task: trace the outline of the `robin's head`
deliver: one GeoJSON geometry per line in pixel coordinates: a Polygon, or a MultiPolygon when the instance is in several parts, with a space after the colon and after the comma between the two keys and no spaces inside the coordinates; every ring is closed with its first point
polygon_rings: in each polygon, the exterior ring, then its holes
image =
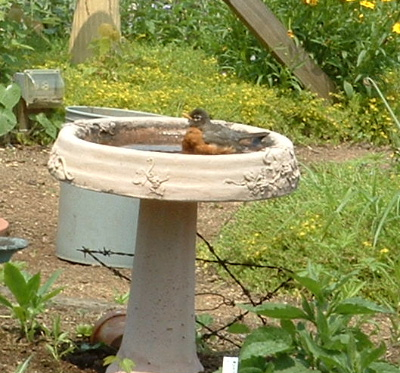
{"type": "Polygon", "coordinates": [[[210,121],[210,117],[208,113],[204,110],[199,108],[197,108],[188,114],[184,113],[184,116],[189,119],[189,125],[192,126],[196,127],[200,127],[204,125],[208,122],[210,121]]]}

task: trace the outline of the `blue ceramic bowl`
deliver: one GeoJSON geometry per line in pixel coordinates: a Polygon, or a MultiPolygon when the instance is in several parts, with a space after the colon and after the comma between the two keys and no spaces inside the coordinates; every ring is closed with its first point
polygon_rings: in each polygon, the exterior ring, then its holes
{"type": "Polygon", "coordinates": [[[20,238],[8,237],[0,237],[0,263],[8,262],[11,258],[14,253],[27,247],[29,243],[28,242],[28,241],[20,238]]]}

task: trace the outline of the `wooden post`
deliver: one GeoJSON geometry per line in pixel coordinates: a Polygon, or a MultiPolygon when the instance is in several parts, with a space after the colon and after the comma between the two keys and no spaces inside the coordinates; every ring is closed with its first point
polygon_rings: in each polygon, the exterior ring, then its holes
{"type": "Polygon", "coordinates": [[[74,16],[71,35],[70,38],[70,47],[69,47],[73,63],[82,63],[93,54],[88,45],[92,42],[92,41],[101,37],[101,29],[105,27],[120,33],[120,23],[119,0],[78,0],[74,16]]]}
{"type": "Polygon", "coordinates": [[[292,70],[294,74],[302,83],[306,88],[326,99],[330,99],[330,93],[336,90],[334,84],[330,79],[322,70],[319,66],[314,63],[306,52],[301,47],[297,46],[294,42],[288,35],[288,31],[267,6],[260,0],[224,0],[243,22],[261,41],[265,45],[271,50],[278,59],[292,70]]]}
{"type": "Polygon", "coordinates": [[[30,128],[29,121],[29,116],[28,111],[25,100],[21,98],[17,105],[15,109],[17,119],[19,127],[19,131],[26,131],[30,128]]]}

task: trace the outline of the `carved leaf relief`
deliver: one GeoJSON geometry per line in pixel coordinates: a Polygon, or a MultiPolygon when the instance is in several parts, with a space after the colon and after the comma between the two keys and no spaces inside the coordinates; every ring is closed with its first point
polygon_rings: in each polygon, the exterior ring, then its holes
{"type": "Polygon", "coordinates": [[[264,166],[260,168],[258,172],[253,171],[249,171],[244,174],[241,180],[225,180],[225,183],[246,187],[252,197],[261,198],[270,198],[281,195],[296,188],[299,180],[300,174],[295,156],[293,152],[288,149],[285,153],[276,155],[272,152],[267,152],[263,159],[264,166]]]}
{"type": "Polygon", "coordinates": [[[160,197],[164,197],[165,189],[164,183],[169,180],[169,175],[163,176],[157,174],[153,171],[155,166],[154,159],[151,158],[146,160],[149,164],[149,166],[146,170],[142,168],[136,171],[136,177],[132,182],[134,185],[147,186],[150,194],[154,194],[160,197]]]}
{"type": "Polygon", "coordinates": [[[56,151],[52,151],[48,162],[48,168],[50,173],[57,179],[61,181],[72,181],[74,178],[71,173],[67,170],[67,167],[65,158],[59,155],[56,151]]]}

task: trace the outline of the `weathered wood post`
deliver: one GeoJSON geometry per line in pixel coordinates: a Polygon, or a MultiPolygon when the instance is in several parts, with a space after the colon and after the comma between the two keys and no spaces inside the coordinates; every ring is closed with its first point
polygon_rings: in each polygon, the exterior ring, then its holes
{"type": "Polygon", "coordinates": [[[335,91],[334,83],[330,79],[311,59],[307,53],[301,47],[297,46],[294,42],[288,35],[288,31],[267,6],[260,0],[224,0],[250,30],[258,37],[261,42],[269,48],[280,61],[291,69],[296,77],[301,81],[304,87],[316,93],[321,97],[329,100],[331,92],[335,91]]]}
{"type": "Polygon", "coordinates": [[[82,63],[92,55],[92,51],[89,47],[90,43],[95,40],[104,37],[104,33],[120,33],[120,23],[119,0],[78,0],[74,16],[69,48],[73,63],[82,63]]]}

